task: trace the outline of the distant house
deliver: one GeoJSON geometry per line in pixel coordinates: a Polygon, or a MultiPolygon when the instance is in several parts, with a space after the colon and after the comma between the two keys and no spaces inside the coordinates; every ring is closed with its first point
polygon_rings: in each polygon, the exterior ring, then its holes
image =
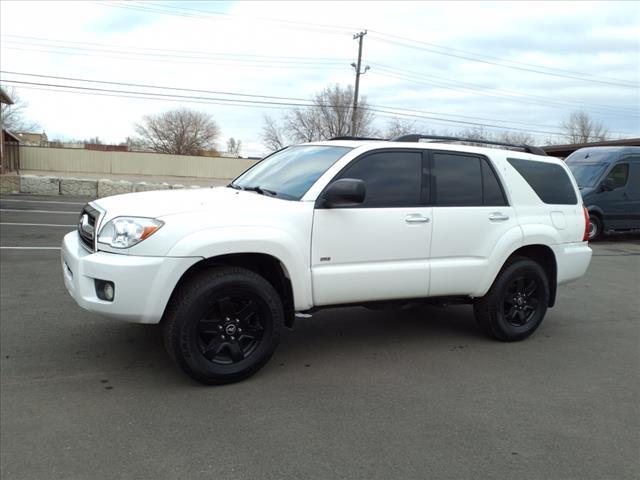
{"type": "Polygon", "coordinates": [[[129,146],[125,144],[126,145],[114,145],[100,144],[96,144],[84,143],[84,150],[92,150],[108,152],[115,152],[113,151],[122,152],[129,152],[129,146]]]}
{"type": "MultiPolygon", "coordinates": [[[[0,173],[5,173],[10,171],[17,170],[18,166],[17,148],[15,149],[11,148],[7,149],[8,143],[16,143],[20,141],[14,134],[4,129],[4,125],[0,125],[0,129],[1,133],[0,138],[0,173]]],[[[5,91],[0,88],[0,104],[11,105],[14,103],[5,91]]]]}
{"type": "Polygon", "coordinates": [[[49,141],[47,136],[44,130],[42,133],[28,132],[16,132],[16,134],[20,140],[23,145],[32,146],[48,146],[49,141]]]}

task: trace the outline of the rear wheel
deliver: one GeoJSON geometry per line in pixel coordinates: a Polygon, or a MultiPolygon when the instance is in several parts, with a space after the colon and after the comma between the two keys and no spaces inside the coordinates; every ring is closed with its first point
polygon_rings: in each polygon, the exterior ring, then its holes
{"type": "Polygon", "coordinates": [[[205,384],[221,384],[239,381],[255,373],[269,360],[278,343],[284,316],[281,301],[273,286],[261,276],[249,270],[235,267],[219,267],[197,275],[184,284],[174,297],[163,319],[163,331],[166,349],[178,365],[191,377],[205,384]]]}
{"type": "Polygon", "coordinates": [[[594,241],[598,239],[602,236],[603,230],[603,223],[599,216],[595,214],[589,214],[589,233],[588,237],[589,241],[594,241]]]}
{"type": "Polygon", "coordinates": [[[504,266],[487,294],[475,302],[474,311],[478,325],[486,334],[502,341],[516,341],[525,339],[539,327],[545,315],[549,300],[549,282],[543,268],[536,262],[527,258],[515,257],[504,266]]]}

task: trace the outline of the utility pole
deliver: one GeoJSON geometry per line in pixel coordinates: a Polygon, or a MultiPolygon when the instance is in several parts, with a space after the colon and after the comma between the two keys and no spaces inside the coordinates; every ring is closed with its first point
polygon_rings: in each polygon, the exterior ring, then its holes
{"type": "Polygon", "coordinates": [[[367,29],[359,33],[353,35],[353,40],[358,39],[359,41],[358,55],[357,64],[352,62],[351,66],[355,68],[356,75],[355,80],[355,85],[353,103],[351,125],[351,136],[355,136],[356,130],[356,115],[358,104],[359,89],[359,85],[360,75],[365,73],[371,68],[367,65],[364,70],[365,71],[361,71],[361,66],[363,42],[363,38],[367,33],[367,29]]]}

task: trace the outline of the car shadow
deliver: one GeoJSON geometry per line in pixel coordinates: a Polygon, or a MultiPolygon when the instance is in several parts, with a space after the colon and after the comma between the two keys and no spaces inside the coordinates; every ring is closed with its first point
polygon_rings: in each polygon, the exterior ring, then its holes
{"type": "MultiPolygon", "coordinates": [[[[431,344],[447,348],[471,342],[484,341],[485,337],[477,329],[470,306],[452,306],[447,308],[427,307],[409,310],[395,309],[376,311],[358,307],[328,309],[315,314],[310,318],[297,319],[293,329],[285,329],[274,358],[271,362],[293,364],[350,355],[359,357],[377,352],[396,352],[400,355],[406,347],[428,348],[431,344]]],[[[195,384],[172,361],[164,348],[160,327],[156,325],[144,325],[116,322],[106,319],[83,327],[82,332],[72,333],[71,344],[66,344],[66,357],[72,356],[74,362],[82,362],[82,370],[92,372],[104,372],[108,376],[141,376],[157,379],[154,383],[195,384]]]]}

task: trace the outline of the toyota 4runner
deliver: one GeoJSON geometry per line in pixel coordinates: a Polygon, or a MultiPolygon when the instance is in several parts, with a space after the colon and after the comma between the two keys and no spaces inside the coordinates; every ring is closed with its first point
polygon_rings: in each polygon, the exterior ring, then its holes
{"type": "Polygon", "coordinates": [[[284,326],[292,326],[295,315],[337,305],[381,305],[460,302],[472,304],[479,328],[499,341],[521,341],[535,331],[556,299],[557,286],[583,276],[593,254],[587,243],[589,222],[576,182],[565,164],[534,147],[498,144],[503,149],[472,146],[464,139],[408,135],[390,141],[344,138],[287,147],[263,159],[225,187],[126,194],[95,200],[83,207],[77,231],[65,235],[62,246],[63,275],[68,292],[83,309],[132,322],[161,324],[168,353],[185,372],[202,383],[216,384],[238,381],[259,370],[273,354],[284,326]]]}

